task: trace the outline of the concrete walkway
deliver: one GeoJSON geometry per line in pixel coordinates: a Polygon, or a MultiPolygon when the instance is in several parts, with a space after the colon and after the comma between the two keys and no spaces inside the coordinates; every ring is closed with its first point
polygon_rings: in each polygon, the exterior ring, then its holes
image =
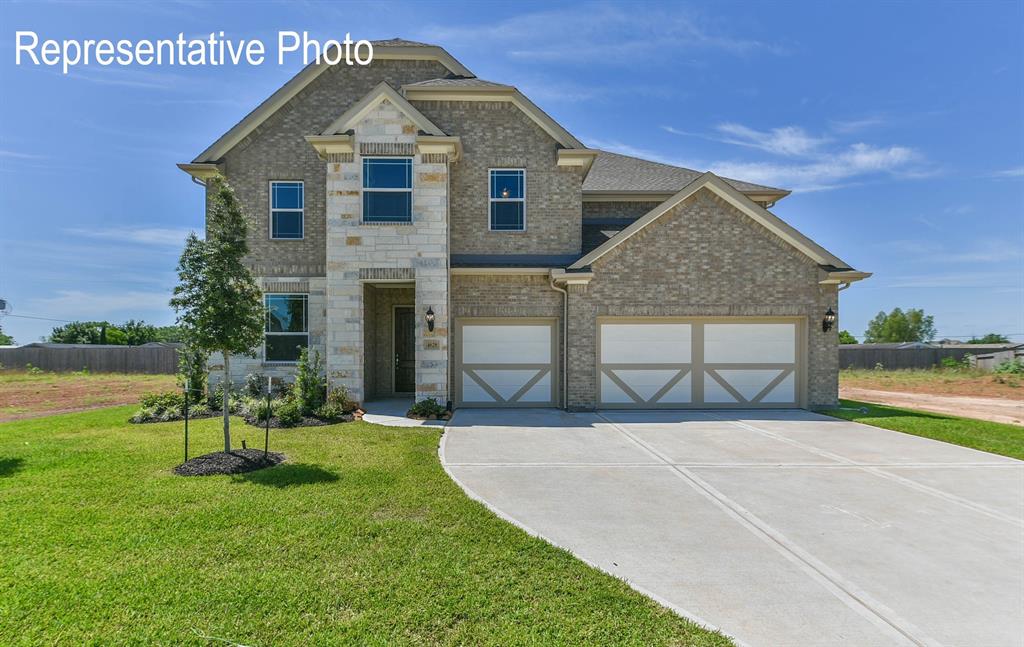
{"type": "Polygon", "coordinates": [[[406,417],[406,413],[413,404],[413,398],[396,398],[394,399],[385,399],[366,402],[363,406],[366,412],[363,417],[364,422],[388,426],[407,427],[431,426],[438,427],[445,427],[446,421],[432,421],[411,419],[406,417]]]}
{"type": "Polygon", "coordinates": [[[740,644],[777,646],[844,645],[1017,645],[1024,631],[1024,462],[801,411],[745,412],[649,412],[574,414],[551,410],[514,411],[459,410],[442,439],[439,456],[450,474],[467,492],[510,521],[570,551],[688,617],[729,634],[740,644]]]}

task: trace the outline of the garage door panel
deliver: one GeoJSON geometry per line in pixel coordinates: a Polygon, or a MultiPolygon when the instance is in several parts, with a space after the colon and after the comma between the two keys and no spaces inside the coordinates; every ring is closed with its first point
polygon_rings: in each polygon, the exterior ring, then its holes
{"type": "Polygon", "coordinates": [[[797,400],[796,387],[796,378],[795,373],[789,372],[779,384],[778,384],[763,397],[759,402],[767,404],[782,404],[795,403],[797,400]]]}
{"type": "Polygon", "coordinates": [[[601,337],[602,361],[606,363],[689,363],[691,359],[691,338],[692,332],[690,324],[606,324],[601,327],[601,337]]]}
{"type": "Polygon", "coordinates": [[[795,325],[790,323],[774,324],[741,323],[735,324],[709,324],[704,325],[704,361],[708,363],[790,363],[795,361],[795,325]]]}
{"type": "Polygon", "coordinates": [[[467,364],[536,363],[551,363],[551,326],[541,325],[490,325],[470,326],[463,326],[463,342],[462,363],[467,364]]]}
{"type": "Polygon", "coordinates": [[[798,406],[800,399],[798,373],[798,325],[796,321],[763,320],[707,321],[694,319],[689,321],[657,321],[599,322],[599,406],[628,408],[726,406],[748,407],[769,406],[798,406]]]}
{"type": "Polygon", "coordinates": [[[471,321],[459,322],[459,342],[460,346],[458,376],[460,405],[495,406],[509,407],[522,406],[553,406],[556,400],[554,378],[555,357],[553,352],[554,328],[552,323],[509,319],[475,323],[471,321]]]}

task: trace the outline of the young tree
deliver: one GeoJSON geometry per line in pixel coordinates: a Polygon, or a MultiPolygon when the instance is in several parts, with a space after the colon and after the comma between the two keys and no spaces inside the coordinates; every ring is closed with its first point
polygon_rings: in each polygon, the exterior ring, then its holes
{"type": "Polygon", "coordinates": [[[924,314],[922,309],[910,309],[905,312],[897,307],[889,313],[879,312],[874,319],[870,321],[865,334],[865,343],[921,342],[934,340],[936,333],[933,316],[924,314]]]}
{"type": "Polygon", "coordinates": [[[847,330],[841,330],[838,337],[839,344],[857,344],[858,342],[856,338],[847,330]]]}
{"type": "Polygon", "coordinates": [[[1006,344],[1010,342],[1007,336],[995,333],[989,333],[979,338],[975,338],[973,337],[965,343],[972,344],[1006,344]]]}
{"type": "Polygon", "coordinates": [[[191,348],[209,353],[220,352],[223,357],[223,421],[225,452],[231,451],[229,410],[230,380],[230,355],[235,354],[251,355],[262,341],[265,314],[261,291],[250,271],[242,262],[248,251],[246,239],[248,224],[233,191],[226,181],[216,178],[210,180],[209,190],[212,194],[207,215],[207,237],[204,242],[192,232],[188,237],[177,268],[179,281],[170,303],[178,315],[178,321],[191,348]]]}
{"type": "Polygon", "coordinates": [[[14,339],[9,335],[3,332],[2,327],[0,327],[0,345],[14,345],[15,343],[14,339]]]}

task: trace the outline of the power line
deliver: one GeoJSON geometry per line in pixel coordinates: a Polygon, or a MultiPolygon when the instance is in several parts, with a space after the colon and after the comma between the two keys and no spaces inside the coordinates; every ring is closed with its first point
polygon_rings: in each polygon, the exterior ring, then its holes
{"type": "Polygon", "coordinates": [[[39,320],[51,321],[65,323],[72,323],[72,320],[67,320],[51,318],[35,316],[15,314],[9,314],[3,316],[9,317],[13,317],[30,319],[39,320]]]}

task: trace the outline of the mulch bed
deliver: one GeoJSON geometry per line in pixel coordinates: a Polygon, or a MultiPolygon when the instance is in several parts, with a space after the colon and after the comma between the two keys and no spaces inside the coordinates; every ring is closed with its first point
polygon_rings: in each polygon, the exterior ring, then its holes
{"type": "Polygon", "coordinates": [[[452,412],[446,412],[442,414],[438,415],[431,415],[425,416],[412,413],[412,411],[408,411],[406,415],[407,418],[418,420],[450,420],[452,417],[452,412]]]}
{"type": "Polygon", "coordinates": [[[181,476],[200,476],[245,473],[273,466],[279,464],[285,460],[285,455],[280,453],[272,452],[265,454],[262,450],[252,449],[237,449],[230,452],[216,452],[195,457],[173,469],[174,473],[181,476]]]}

